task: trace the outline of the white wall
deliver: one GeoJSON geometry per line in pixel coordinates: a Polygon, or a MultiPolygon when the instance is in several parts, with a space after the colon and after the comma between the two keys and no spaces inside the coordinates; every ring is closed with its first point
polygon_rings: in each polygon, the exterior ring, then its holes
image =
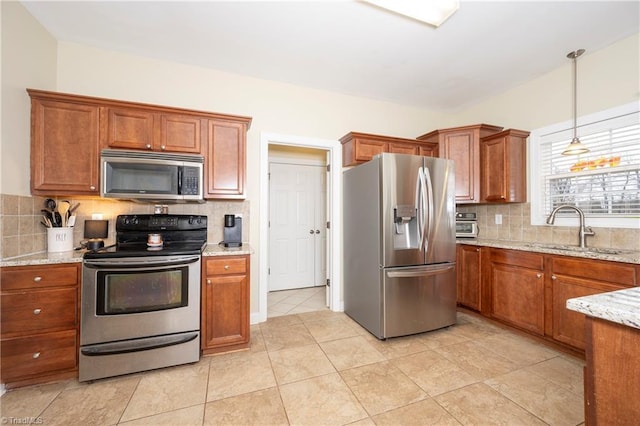
{"type": "Polygon", "coordinates": [[[19,2],[1,1],[1,32],[2,94],[0,156],[0,194],[26,195],[30,194],[30,101],[25,88],[36,88],[55,91],[56,81],[57,42],[26,10],[19,2]]]}

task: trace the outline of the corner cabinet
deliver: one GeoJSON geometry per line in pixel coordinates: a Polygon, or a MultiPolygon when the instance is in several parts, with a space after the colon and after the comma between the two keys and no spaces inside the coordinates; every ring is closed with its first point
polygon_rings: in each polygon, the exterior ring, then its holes
{"type": "Polygon", "coordinates": [[[80,263],[71,264],[5,267],[0,272],[1,306],[1,330],[0,357],[2,366],[1,381],[9,388],[45,382],[59,379],[75,377],[77,373],[79,338],[79,285],[81,273],[80,263]]]}
{"type": "Polygon", "coordinates": [[[526,142],[529,132],[514,129],[510,129],[480,139],[480,197],[482,202],[527,202],[526,183],[526,142]]]}
{"type": "Polygon", "coordinates": [[[32,101],[31,124],[31,192],[35,195],[99,195],[99,162],[100,150],[104,148],[194,154],[199,154],[204,157],[205,173],[204,199],[241,199],[245,198],[246,162],[246,134],[253,119],[246,117],[76,95],[27,89],[32,101]]]}
{"type": "Polygon", "coordinates": [[[371,160],[375,155],[386,152],[428,156],[437,156],[438,150],[437,144],[428,142],[424,142],[413,139],[409,139],[354,132],[351,132],[339,139],[342,145],[343,159],[343,167],[353,166],[364,163],[371,160]]]}
{"type": "Polygon", "coordinates": [[[480,188],[480,139],[501,131],[502,127],[484,124],[479,124],[468,126],[437,130],[425,134],[415,139],[420,141],[437,144],[440,157],[453,160],[455,164],[455,197],[457,203],[477,203],[481,201],[480,188]]]}
{"type": "Polygon", "coordinates": [[[204,257],[203,262],[201,300],[201,348],[204,355],[220,352],[248,348],[250,339],[249,318],[249,255],[239,256],[220,256],[204,257]]]}
{"type": "Polygon", "coordinates": [[[99,195],[99,107],[81,102],[74,98],[49,92],[36,91],[29,89],[28,92],[31,97],[31,193],[35,195],[99,195]]]}

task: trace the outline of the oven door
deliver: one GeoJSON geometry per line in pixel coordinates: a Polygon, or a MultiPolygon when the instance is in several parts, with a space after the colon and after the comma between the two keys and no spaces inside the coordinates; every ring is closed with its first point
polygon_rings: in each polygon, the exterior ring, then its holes
{"type": "Polygon", "coordinates": [[[200,256],[153,256],[151,257],[98,259],[85,260],[83,266],[81,328],[81,345],[87,345],[171,334],[199,330],[200,316],[200,256]]]}

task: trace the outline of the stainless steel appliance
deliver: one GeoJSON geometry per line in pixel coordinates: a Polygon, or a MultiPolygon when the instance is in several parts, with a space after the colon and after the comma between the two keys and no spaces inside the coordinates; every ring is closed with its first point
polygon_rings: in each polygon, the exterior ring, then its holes
{"type": "Polygon", "coordinates": [[[203,202],[203,156],[198,155],[162,153],[106,149],[101,151],[101,197],[164,202],[186,202],[190,201],[203,202]]]}
{"type": "Polygon", "coordinates": [[[200,354],[200,297],[201,255],[206,245],[207,217],[188,215],[119,215],[116,221],[116,244],[100,250],[85,253],[83,259],[81,321],[79,365],[79,380],[84,381],[198,361],[200,354]]]}
{"type": "Polygon", "coordinates": [[[456,238],[476,238],[479,233],[479,229],[477,223],[477,217],[476,213],[472,212],[460,212],[456,214],[456,238]]]}
{"type": "Polygon", "coordinates": [[[344,312],[380,339],[412,334],[441,328],[456,323],[455,233],[454,168],[451,160],[400,154],[385,153],[375,156],[371,161],[344,171],[344,312]]]}

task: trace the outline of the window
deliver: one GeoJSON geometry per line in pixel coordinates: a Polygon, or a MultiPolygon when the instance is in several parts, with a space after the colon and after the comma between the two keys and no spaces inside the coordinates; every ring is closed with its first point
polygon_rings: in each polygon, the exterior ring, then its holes
{"type": "MultiPolygon", "coordinates": [[[[592,150],[586,154],[565,156],[561,154],[573,137],[573,129],[570,123],[563,123],[534,131],[531,135],[531,194],[532,225],[543,225],[547,217],[555,207],[565,204],[573,205],[582,209],[589,220],[588,224],[594,226],[640,228],[640,118],[639,105],[635,103],[580,119],[577,132],[581,142],[592,150]]],[[[555,222],[561,225],[575,225],[576,213],[570,210],[558,212],[557,219],[566,218],[555,222]]]]}

